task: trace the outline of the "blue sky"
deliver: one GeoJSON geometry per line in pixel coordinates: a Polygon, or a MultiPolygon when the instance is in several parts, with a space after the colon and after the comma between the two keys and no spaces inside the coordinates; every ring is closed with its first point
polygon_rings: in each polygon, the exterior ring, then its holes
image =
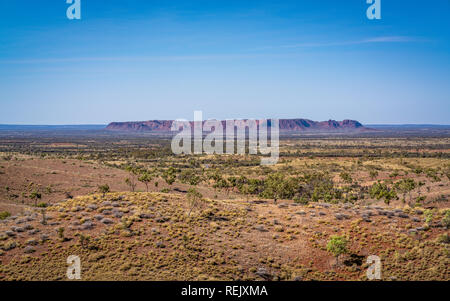
{"type": "Polygon", "coordinates": [[[450,124],[450,0],[423,1],[381,0],[381,20],[367,20],[365,0],[255,1],[212,0],[206,1],[157,1],[81,0],[81,20],[67,20],[65,0],[0,0],[0,124],[97,124],[118,121],[185,118],[192,119],[194,110],[203,110],[203,118],[307,118],[315,120],[341,119],[355,119],[367,124],[380,123],[419,123],[450,124]]]}

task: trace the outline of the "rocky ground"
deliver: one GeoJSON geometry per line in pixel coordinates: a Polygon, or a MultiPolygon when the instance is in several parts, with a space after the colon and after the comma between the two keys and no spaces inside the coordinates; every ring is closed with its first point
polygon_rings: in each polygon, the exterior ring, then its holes
{"type": "Polygon", "coordinates": [[[448,229],[441,223],[447,210],[402,207],[362,206],[347,204],[334,205],[322,203],[300,205],[290,201],[280,201],[229,199],[218,200],[206,199],[189,214],[189,204],[183,195],[170,193],[136,193],[92,194],[58,202],[45,209],[31,207],[22,213],[8,217],[0,222],[0,280],[66,280],[67,256],[76,255],[81,258],[82,280],[366,280],[367,256],[376,255],[382,259],[382,280],[450,280],[448,229]],[[342,235],[348,239],[348,253],[340,256],[338,261],[325,249],[331,235],[342,235]]]}

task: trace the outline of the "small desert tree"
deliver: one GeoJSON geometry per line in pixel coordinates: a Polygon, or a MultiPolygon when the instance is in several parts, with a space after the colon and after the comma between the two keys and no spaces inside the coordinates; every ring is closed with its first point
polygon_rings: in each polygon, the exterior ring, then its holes
{"type": "Polygon", "coordinates": [[[260,194],[266,198],[272,198],[275,204],[279,198],[290,198],[294,196],[296,185],[295,181],[292,179],[286,179],[284,175],[280,173],[275,173],[269,175],[264,182],[264,191],[260,194]]]}
{"type": "Polygon", "coordinates": [[[331,236],[331,237],[327,244],[327,251],[333,254],[336,258],[336,265],[338,265],[338,260],[339,256],[348,252],[347,247],[348,242],[344,236],[343,236],[333,235],[335,236],[331,236]]]}
{"type": "Polygon", "coordinates": [[[175,182],[176,176],[176,172],[174,168],[173,167],[169,167],[163,174],[162,176],[166,183],[170,186],[175,182]]]}
{"type": "Polygon", "coordinates": [[[450,228],[450,210],[448,209],[447,209],[443,218],[441,222],[442,226],[448,229],[450,228]]]}
{"type": "Polygon", "coordinates": [[[64,230],[66,230],[62,227],[59,227],[57,230],[57,232],[58,236],[61,241],[65,241],[67,240],[65,236],[64,235],[64,230]]]}
{"type": "Polygon", "coordinates": [[[143,173],[138,179],[140,182],[144,183],[146,187],[146,191],[148,192],[148,187],[149,183],[153,180],[153,176],[147,172],[143,173]]]}
{"type": "Polygon", "coordinates": [[[419,181],[418,183],[417,181],[418,192],[417,190],[419,197],[420,197],[422,193],[421,188],[421,187],[425,185],[425,183],[421,181],[419,181]]]}
{"type": "Polygon", "coordinates": [[[189,210],[188,215],[189,217],[191,213],[194,208],[199,206],[200,203],[203,199],[203,195],[194,188],[190,188],[188,191],[187,196],[187,198],[189,202],[189,210]]]}
{"type": "Polygon", "coordinates": [[[389,188],[386,183],[377,182],[372,185],[369,190],[369,193],[372,198],[377,198],[375,199],[379,200],[384,198],[384,202],[388,205],[389,205],[391,200],[396,199],[397,199],[397,195],[394,189],[389,188]]]}
{"type": "Polygon", "coordinates": [[[228,180],[219,175],[219,176],[214,178],[215,183],[213,184],[213,188],[216,190],[218,188],[221,190],[225,190],[227,193],[228,195],[228,188],[232,186],[231,185],[228,181],[228,180]]]}
{"type": "Polygon", "coordinates": [[[90,236],[89,235],[85,235],[81,233],[78,234],[80,240],[80,244],[82,248],[87,249],[85,248],[89,248],[90,238],[90,236]]]}
{"type": "Polygon", "coordinates": [[[110,190],[110,188],[108,184],[106,184],[98,186],[98,190],[101,194],[102,192],[102,196],[104,199],[106,192],[107,194],[110,190]]]}
{"type": "Polygon", "coordinates": [[[178,179],[179,179],[181,183],[188,184],[192,186],[197,186],[202,180],[202,178],[196,171],[192,170],[184,170],[178,175],[178,179]]]}
{"type": "Polygon", "coordinates": [[[29,197],[33,200],[34,200],[34,202],[35,204],[33,205],[37,206],[37,200],[40,200],[42,197],[41,193],[37,192],[38,191],[35,191],[31,192],[31,193],[29,197]]]}
{"type": "Polygon", "coordinates": [[[189,184],[193,186],[197,186],[202,180],[202,178],[201,177],[197,175],[193,175],[188,181],[188,185],[189,184]]]}
{"type": "Polygon", "coordinates": [[[133,179],[127,178],[126,177],[125,182],[130,188],[132,192],[134,192],[136,187],[136,184],[133,179]]]}
{"type": "Polygon", "coordinates": [[[129,172],[130,172],[130,177],[125,179],[125,183],[129,186],[132,191],[133,192],[134,192],[137,185],[136,180],[138,172],[138,169],[135,168],[131,166],[128,166],[124,169],[129,172]]]}
{"type": "Polygon", "coordinates": [[[350,184],[354,181],[353,180],[350,174],[346,172],[341,172],[340,174],[340,178],[346,183],[350,184]]]}
{"type": "Polygon", "coordinates": [[[403,194],[403,202],[406,202],[406,195],[408,192],[410,201],[411,201],[411,191],[415,189],[416,187],[416,182],[412,179],[403,179],[396,183],[395,184],[395,188],[400,192],[403,194]]]}
{"type": "Polygon", "coordinates": [[[42,217],[41,224],[43,225],[47,225],[47,222],[46,213],[45,209],[41,209],[41,213],[42,217]]]}

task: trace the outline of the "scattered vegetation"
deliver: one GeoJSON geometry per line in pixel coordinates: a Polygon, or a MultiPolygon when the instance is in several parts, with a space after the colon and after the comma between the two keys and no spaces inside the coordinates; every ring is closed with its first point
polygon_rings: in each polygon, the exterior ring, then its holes
{"type": "Polygon", "coordinates": [[[174,156],[170,150],[170,141],[127,136],[120,140],[103,136],[92,139],[72,137],[73,145],[58,145],[53,138],[37,139],[22,137],[20,141],[0,141],[0,158],[11,157],[0,161],[0,195],[4,212],[0,212],[0,280],[59,280],[64,278],[67,255],[79,254],[83,263],[83,279],[88,280],[314,280],[365,280],[364,254],[376,254],[383,260],[383,280],[448,280],[449,180],[450,169],[448,152],[450,140],[446,138],[384,138],[344,137],[282,139],[278,165],[260,166],[259,156],[213,155],[174,156]],[[335,268],[329,254],[335,256],[339,268],[335,268]]]}

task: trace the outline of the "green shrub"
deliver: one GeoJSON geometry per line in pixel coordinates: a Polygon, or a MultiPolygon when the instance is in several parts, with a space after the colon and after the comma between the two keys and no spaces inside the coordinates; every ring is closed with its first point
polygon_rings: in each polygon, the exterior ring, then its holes
{"type": "Polygon", "coordinates": [[[98,190],[101,194],[102,192],[102,196],[105,197],[105,194],[109,192],[110,192],[110,188],[108,184],[103,184],[105,185],[100,185],[98,186],[98,190]]]}
{"type": "Polygon", "coordinates": [[[434,215],[432,211],[433,210],[427,209],[424,212],[425,218],[425,222],[428,224],[430,224],[433,220],[434,215]]]}
{"type": "Polygon", "coordinates": [[[270,175],[265,179],[264,184],[264,189],[260,196],[276,200],[279,199],[288,199],[293,197],[297,186],[297,184],[294,179],[290,178],[286,178],[283,174],[279,173],[275,173],[270,175]]]}
{"type": "Polygon", "coordinates": [[[3,220],[12,215],[10,213],[6,211],[2,211],[1,213],[0,211],[0,220],[3,220]]]}
{"type": "Polygon", "coordinates": [[[294,199],[294,202],[300,204],[306,205],[310,202],[309,201],[305,196],[297,197],[297,195],[294,199]]]}
{"type": "Polygon", "coordinates": [[[438,242],[448,244],[450,243],[450,238],[449,234],[446,233],[441,235],[438,238],[438,242]]]}
{"type": "Polygon", "coordinates": [[[386,183],[377,182],[372,185],[369,191],[370,196],[379,200],[384,198],[384,203],[389,204],[392,199],[396,199],[397,195],[394,190],[388,187],[386,183]]]}
{"type": "Polygon", "coordinates": [[[331,236],[331,238],[328,242],[326,247],[328,252],[332,253],[336,258],[336,265],[338,262],[338,258],[339,256],[348,252],[347,246],[348,242],[344,236],[333,235],[335,236],[331,236]]]}
{"type": "Polygon", "coordinates": [[[340,178],[346,183],[347,183],[351,184],[353,180],[350,174],[346,172],[341,172],[340,174],[340,178]]]}
{"type": "Polygon", "coordinates": [[[64,230],[66,230],[62,227],[59,227],[57,230],[58,237],[62,240],[63,240],[65,239],[64,234],[64,230]]]}
{"type": "Polygon", "coordinates": [[[378,175],[378,171],[374,170],[372,170],[369,172],[370,176],[371,179],[375,179],[378,175]]]}
{"type": "Polygon", "coordinates": [[[447,229],[450,228],[450,210],[446,210],[446,212],[441,222],[443,226],[447,228],[447,229]]]}

